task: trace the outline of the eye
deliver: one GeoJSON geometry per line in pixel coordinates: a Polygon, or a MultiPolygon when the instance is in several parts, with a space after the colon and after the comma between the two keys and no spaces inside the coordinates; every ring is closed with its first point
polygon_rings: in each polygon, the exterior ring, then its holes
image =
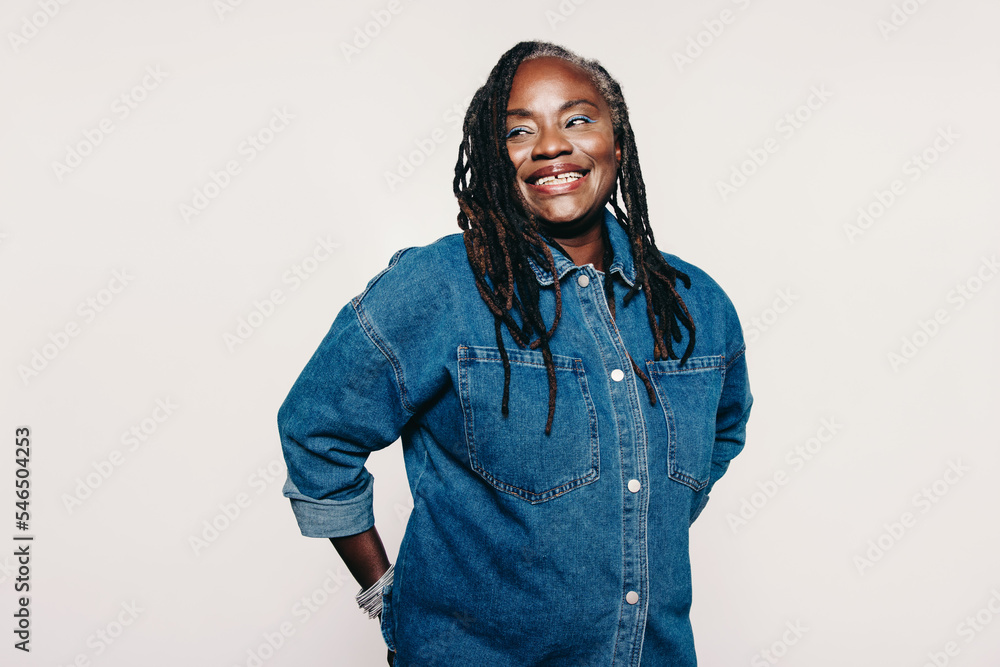
{"type": "Polygon", "coordinates": [[[567,126],[573,126],[583,124],[588,124],[597,122],[585,115],[576,115],[567,120],[567,126]]]}
{"type": "Polygon", "coordinates": [[[505,139],[511,139],[519,136],[528,132],[527,128],[523,126],[517,126],[508,131],[505,136],[505,139]]]}

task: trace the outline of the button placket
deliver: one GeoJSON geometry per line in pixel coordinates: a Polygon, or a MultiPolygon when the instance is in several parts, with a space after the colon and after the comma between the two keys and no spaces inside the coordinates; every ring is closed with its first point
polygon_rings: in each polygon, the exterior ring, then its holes
{"type": "Polygon", "coordinates": [[[596,277],[591,266],[576,275],[578,292],[582,302],[597,309],[590,312],[585,308],[584,312],[591,326],[603,330],[596,337],[604,360],[605,378],[612,396],[619,441],[617,445],[621,475],[619,488],[623,494],[622,536],[623,542],[622,562],[623,588],[619,600],[622,605],[619,621],[619,636],[624,640],[617,645],[615,663],[634,665],[634,655],[629,647],[636,641],[640,642],[646,618],[647,601],[642,598],[649,592],[645,574],[649,548],[647,531],[648,493],[640,493],[648,472],[646,468],[646,432],[641,410],[639,391],[641,387],[632,371],[625,342],[609,307],[599,273],[596,277]],[[580,281],[585,272],[588,280],[580,281]],[[596,316],[596,321],[591,319],[591,313],[596,316]],[[585,282],[589,289],[582,289],[585,282]]]}

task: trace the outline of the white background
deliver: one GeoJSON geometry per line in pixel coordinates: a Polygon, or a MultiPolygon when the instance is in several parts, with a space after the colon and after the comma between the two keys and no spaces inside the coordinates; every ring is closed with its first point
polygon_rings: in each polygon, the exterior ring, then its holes
{"type": "MultiPolygon", "coordinates": [[[[743,318],[755,404],[745,447],[692,530],[693,621],[701,665],[910,666],[994,666],[1000,655],[1000,605],[997,392],[1000,280],[996,280],[1000,4],[979,0],[841,0],[773,0],[647,3],[594,0],[488,3],[412,0],[341,3],[88,0],[63,4],[9,0],[0,11],[0,276],[2,313],[0,505],[2,509],[0,664],[252,666],[262,647],[266,666],[375,665],[385,660],[378,628],[355,609],[355,586],[327,540],[301,538],[281,488],[284,472],[275,425],[276,409],[337,312],[398,250],[457,231],[451,181],[464,107],[502,52],[521,39],[549,39],[601,60],[621,82],[631,108],[658,246],[704,268],[726,289],[743,318]],[[31,426],[32,653],[13,650],[14,428],[31,426]],[[211,188],[212,178],[233,159],[239,169],[224,188],[211,188]],[[294,631],[274,652],[265,643],[283,624],[294,631]],[[314,262],[317,238],[340,247],[314,262]],[[270,141],[249,160],[248,134],[270,141]],[[859,206],[881,214],[855,230],[859,206]],[[135,426],[146,438],[132,448],[121,436],[135,426]],[[275,110],[294,117],[268,135],[275,110]],[[794,465],[794,448],[811,446],[810,460],[794,465]],[[926,152],[933,164],[914,173],[912,159],[926,152]],[[250,315],[276,289],[281,303],[250,315]],[[233,344],[241,318],[257,324],[233,344]],[[313,269],[302,283],[290,279],[295,266],[313,269]],[[213,195],[194,216],[196,192],[213,195]],[[303,597],[323,601],[305,615],[303,597]],[[799,113],[791,135],[781,119],[799,113]],[[741,184],[723,197],[718,182],[741,184]]],[[[398,444],[372,458],[379,530],[394,557],[410,505],[398,444]]]]}

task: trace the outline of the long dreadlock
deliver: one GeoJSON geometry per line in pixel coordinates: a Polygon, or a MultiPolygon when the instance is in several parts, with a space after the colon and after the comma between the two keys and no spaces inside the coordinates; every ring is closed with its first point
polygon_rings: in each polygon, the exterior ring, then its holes
{"type": "MultiPolygon", "coordinates": [[[[672,343],[682,341],[682,328],[688,331],[688,341],[680,363],[686,362],[695,344],[695,325],[676,287],[677,280],[690,289],[690,277],[669,265],[656,248],[648,218],[646,196],[628,111],[619,83],[595,60],[587,60],[560,46],[543,42],[520,42],[501,57],[484,84],[474,96],[466,114],[453,185],[460,209],[458,220],[479,293],[494,317],[496,339],[505,373],[501,409],[504,416],[508,414],[511,366],[501,334],[504,325],[517,346],[541,349],[548,377],[549,403],[545,434],[551,434],[556,395],[555,368],[549,344],[561,317],[562,295],[550,244],[560,247],[544,235],[515,183],[516,172],[506,147],[506,113],[512,81],[522,61],[554,55],[585,70],[610,107],[613,128],[621,149],[616,188],[609,200],[619,224],[627,233],[636,270],[636,280],[622,300],[627,305],[641,290],[645,297],[648,318],[654,341],[653,360],[677,358],[672,343]],[[555,315],[550,327],[546,327],[539,308],[539,288],[528,259],[548,269],[554,279],[555,315]],[[625,210],[618,203],[620,189],[625,210]]],[[[651,405],[656,405],[656,393],[648,377],[630,356],[632,369],[645,385],[651,405]]],[[[606,300],[614,317],[613,280],[610,274],[604,281],[606,300]]],[[[608,233],[604,229],[605,267],[610,267],[613,259],[608,233]]]]}

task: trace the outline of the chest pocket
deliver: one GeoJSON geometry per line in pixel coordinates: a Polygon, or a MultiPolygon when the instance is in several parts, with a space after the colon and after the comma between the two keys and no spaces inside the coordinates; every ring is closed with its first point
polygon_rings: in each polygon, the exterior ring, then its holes
{"type": "Polygon", "coordinates": [[[557,390],[551,435],[545,434],[549,402],[548,378],[541,351],[507,349],[511,372],[508,417],[503,417],[501,410],[504,382],[504,370],[499,350],[495,348],[462,346],[458,350],[460,392],[471,467],[495,488],[533,503],[546,501],[599,479],[599,453],[596,412],[588,387],[581,360],[553,354],[557,390]]]}
{"type": "Polygon", "coordinates": [[[666,422],[669,440],[668,461],[668,476],[698,492],[709,483],[716,426],[716,415],[723,385],[724,371],[722,355],[689,358],[682,367],[678,360],[647,362],[647,368],[666,422]]]}

